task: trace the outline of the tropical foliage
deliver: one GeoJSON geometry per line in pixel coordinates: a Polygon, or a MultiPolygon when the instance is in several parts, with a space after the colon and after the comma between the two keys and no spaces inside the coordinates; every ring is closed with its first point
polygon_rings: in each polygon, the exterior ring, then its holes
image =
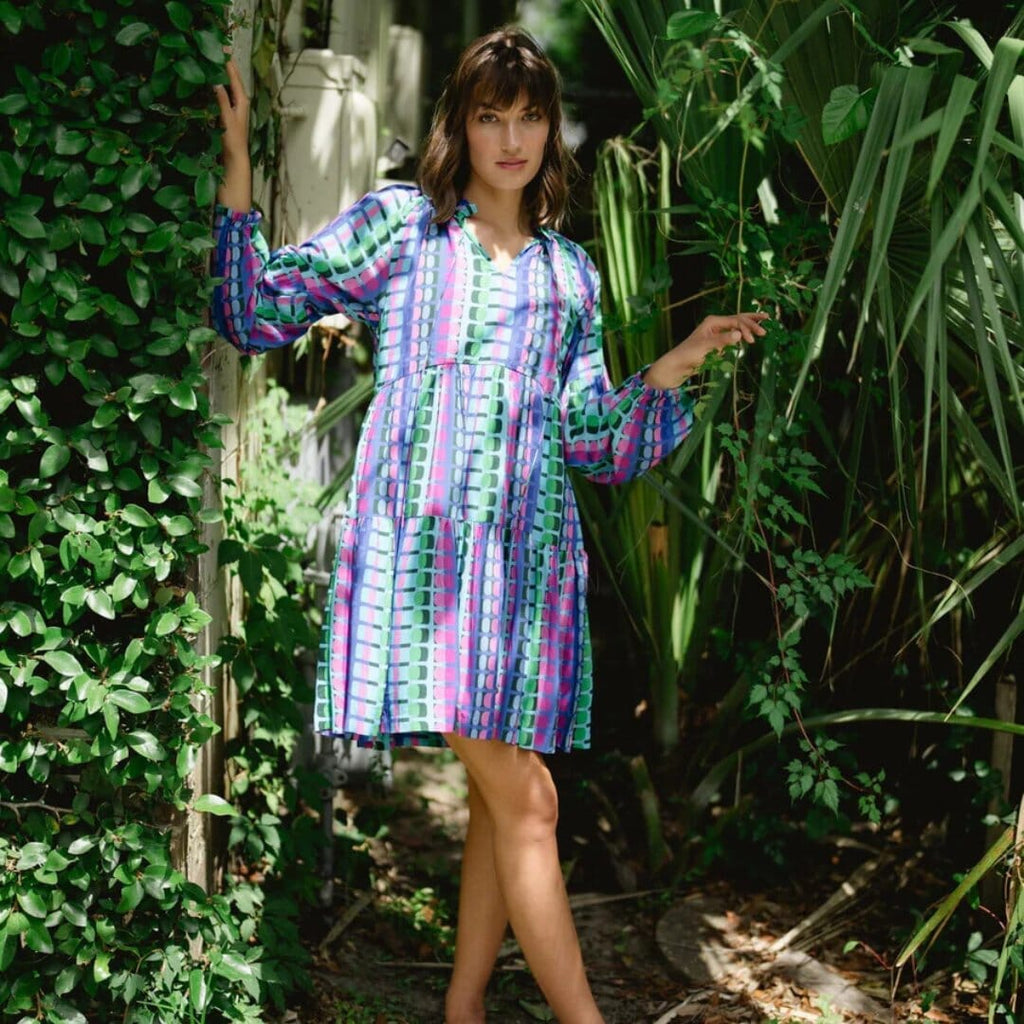
{"type": "MultiPolygon", "coordinates": [[[[643,500],[651,510],[670,493],[690,503],[688,527],[699,527],[710,480],[722,519],[711,519],[702,563],[685,558],[678,592],[646,591],[662,614],[691,605],[712,610],[717,621],[750,622],[752,576],[766,586],[782,653],[754,644],[751,658],[725,658],[706,637],[676,630],[737,681],[723,692],[704,740],[688,752],[692,802],[703,806],[737,763],[735,716],[741,704],[802,735],[801,752],[788,766],[790,790],[834,804],[837,785],[860,795],[867,814],[883,776],[836,768],[833,741],[814,736],[817,729],[842,722],[933,719],[1017,731],[1015,724],[970,717],[993,706],[992,692],[1024,627],[1024,509],[1020,494],[1024,423],[1021,310],[1024,298],[1021,159],[1024,154],[1023,16],[1018,15],[992,47],[969,22],[935,16],[926,5],[834,2],[750,3],[723,18],[713,4],[584,0],[643,103],[646,125],[662,141],[686,204],[667,200],[664,177],[646,175],[660,196],[659,236],[629,255],[665,291],[664,253],[692,279],[694,259],[703,261],[706,293],[730,309],[763,300],[787,327],[744,366],[711,369],[705,386],[716,396],[732,380],[731,402],[708,411],[724,420],[716,439],[700,435],[690,457],[716,469],[694,480],[677,464],[643,500]],[[804,486],[782,516],[772,465],[792,442],[793,427],[810,455],[804,486]],[[806,593],[829,591],[827,643],[802,643],[792,631],[804,616],[793,598],[794,583],[806,593]],[[796,718],[791,727],[773,703],[787,656],[815,651],[814,693],[782,689],[796,718]],[[872,585],[840,603],[836,578],[872,585]],[[820,569],[837,557],[851,560],[824,584],[820,569]],[[785,249],[786,225],[798,226],[798,245],[785,249]],[[766,560],[757,533],[779,543],[766,560]],[[809,531],[821,556],[800,554],[809,531]],[[723,477],[715,452],[725,451],[733,466],[723,477]],[[777,529],[757,529],[774,507],[777,529]],[[723,758],[706,773],[712,748],[723,758]],[[781,553],[793,566],[775,573],[781,553]],[[878,698],[899,707],[865,707],[878,698]]],[[[1011,901],[1003,953],[993,960],[997,989],[1019,966],[1020,903],[1011,901]]],[[[970,885],[960,886],[904,953],[908,956],[946,921],[970,885]]],[[[652,662],[652,692],[666,687],[663,649],[641,628],[652,662]]],[[[1012,828],[969,875],[974,880],[1014,848],[1012,828]]],[[[616,554],[608,559],[624,590],[636,568],[616,554]]],[[[682,692],[694,691],[693,663],[676,662],[682,692]]],[[[590,504],[591,528],[607,538],[606,509],[590,504]]],[[[621,193],[625,172],[599,182],[601,194],[621,193]]]]}

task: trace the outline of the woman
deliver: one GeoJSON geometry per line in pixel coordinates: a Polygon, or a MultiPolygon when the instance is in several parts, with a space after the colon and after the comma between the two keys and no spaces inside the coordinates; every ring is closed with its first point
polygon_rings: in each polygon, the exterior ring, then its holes
{"type": "Polygon", "coordinates": [[[421,164],[419,187],[393,186],[367,195],[306,243],[271,254],[255,230],[247,136],[248,106],[237,70],[230,64],[230,92],[219,87],[225,170],[217,222],[215,321],[226,339],[250,354],[291,342],[323,315],[342,311],[374,331],[376,394],[365,416],[325,619],[315,711],[316,730],[370,744],[449,744],[467,769],[470,819],[463,860],[454,971],[446,999],[446,1024],[484,1021],[484,993],[508,923],[555,1014],[565,1024],[602,1021],[588,985],[563,883],[555,838],[558,797],[540,752],[589,746],[591,669],[585,597],[586,560],[567,466],[609,483],[628,479],[655,464],[681,442],[692,421],[691,404],[681,385],[711,352],[764,333],[759,312],[707,318],[688,339],[613,389],[603,363],[598,274],[584,251],[557,232],[569,195],[557,72],[528,34],[507,27],[476,40],[463,52],[439,104],[421,164]]]}

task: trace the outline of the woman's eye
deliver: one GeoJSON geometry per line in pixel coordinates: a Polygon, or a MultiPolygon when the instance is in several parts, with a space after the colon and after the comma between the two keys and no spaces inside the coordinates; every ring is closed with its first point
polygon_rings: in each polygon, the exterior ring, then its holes
{"type": "Polygon", "coordinates": [[[491,113],[484,113],[479,116],[480,123],[493,123],[496,119],[495,115],[491,113]]]}
{"type": "Polygon", "coordinates": [[[533,111],[524,115],[524,119],[528,121],[537,121],[541,120],[541,114],[535,111],[533,111]]]}

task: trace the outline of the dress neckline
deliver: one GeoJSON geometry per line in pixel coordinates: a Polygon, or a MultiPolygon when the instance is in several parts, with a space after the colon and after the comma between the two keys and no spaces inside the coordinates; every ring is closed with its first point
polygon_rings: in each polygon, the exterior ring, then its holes
{"type": "Polygon", "coordinates": [[[493,269],[500,273],[507,274],[512,270],[523,255],[545,239],[547,230],[541,227],[528,239],[526,243],[511,259],[507,264],[502,265],[498,264],[491,254],[478,238],[472,226],[466,222],[478,211],[476,204],[465,198],[459,200],[453,217],[463,234],[467,236],[471,246],[493,269]]]}

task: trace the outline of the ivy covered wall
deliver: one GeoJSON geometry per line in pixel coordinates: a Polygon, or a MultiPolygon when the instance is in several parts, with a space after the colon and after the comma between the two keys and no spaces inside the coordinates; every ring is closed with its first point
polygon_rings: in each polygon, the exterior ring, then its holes
{"type": "Polygon", "coordinates": [[[201,550],[202,479],[220,439],[206,398],[202,356],[214,334],[206,327],[209,212],[216,185],[216,130],[210,83],[223,79],[226,1],[54,0],[32,5],[1,0],[0,5],[0,494],[0,1020],[148,1022],[197,1019],[258,1020],[261,983],[253,918],[231,913],[236,896],[211,896],[187,879],[171,855],[191,794],[187,784],[198,752],[218,728],[204,708],[210,656],[197,653],[194,641],[209,619],[196,600],[189,572],[201,550]]]}

